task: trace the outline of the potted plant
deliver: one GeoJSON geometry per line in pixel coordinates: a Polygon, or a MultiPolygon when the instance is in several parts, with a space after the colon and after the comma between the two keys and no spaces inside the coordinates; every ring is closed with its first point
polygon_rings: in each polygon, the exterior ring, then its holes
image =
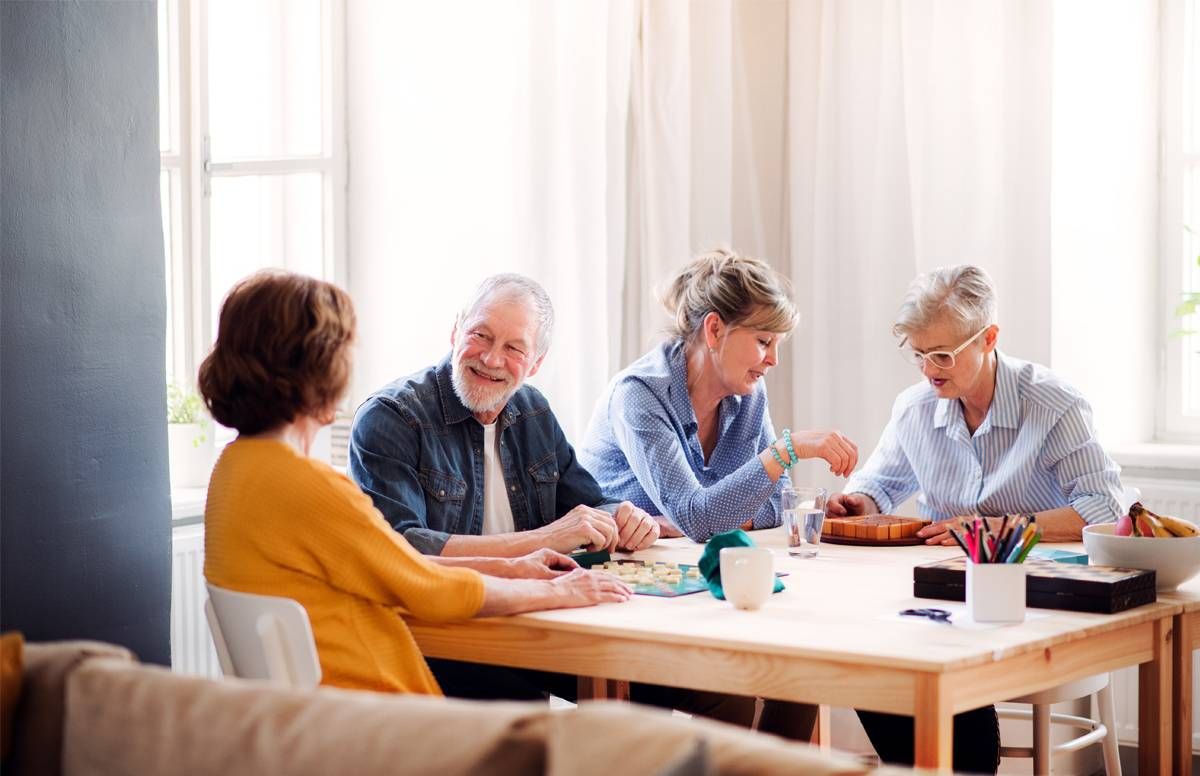
{"type": "Polygon", "coordinates": [[[198,394],[171,381],[167,388],[168,410],[168,447],[170,480],[172,488],[203,487],[207,486],[213,463],[213,447],[210,430],[211,423],[204,410],[203,402],[198,394]]]}

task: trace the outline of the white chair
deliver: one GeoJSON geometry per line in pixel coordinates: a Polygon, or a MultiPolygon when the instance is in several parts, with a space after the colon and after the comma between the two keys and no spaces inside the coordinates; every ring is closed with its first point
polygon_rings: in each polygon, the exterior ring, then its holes
{"type": "Polygon", "coordinates": [[[1030,704],[1032,709],[998,709],[1000,719],[1033,720],[1033,747],[1001,747],[1002,757],[1033,757],[1033,774],[1039,776],[1050,774],[1051,756],[1060,752],[1076,751],[1097,742],[1102,742],[1106,776],[1121,776],[1114,703],[1111,684],[1111,674],[1103,673],[1010,700],[1009,702],[1030,704]],[[1050,711],[1051,704],[1087,697],[1096,696],[1099,720],[1050,711]],[[1084,730],[1083,734],[1057,745],[1050,745],[1050,724],[1065,724],[1084,730]]]}
{"type": "Polygon", "coordinates": [[[225,675],[251,679],[266,679],[292,688],[305,689],[315,687],[321,680],[321,669],[307,612],[297,601],[287,598],[250,594],[227,590],[210,583],[207,587],[209,595],[205,610],[222,670],[225,675]]]}

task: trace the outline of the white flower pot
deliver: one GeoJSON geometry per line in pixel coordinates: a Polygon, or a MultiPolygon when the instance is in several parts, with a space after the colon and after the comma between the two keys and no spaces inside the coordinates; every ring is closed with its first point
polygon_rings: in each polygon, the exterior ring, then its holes
{"type": "Polygon", "coordinates": [[[192,423],[188,424],[168,423],[168,445],[171,488],[207,487],[214,461],[214,449],[211,424],[192,423]]]}

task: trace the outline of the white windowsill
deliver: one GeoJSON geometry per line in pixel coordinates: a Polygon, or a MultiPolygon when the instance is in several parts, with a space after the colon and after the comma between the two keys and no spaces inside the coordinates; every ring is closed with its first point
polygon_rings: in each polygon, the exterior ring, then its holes
{"type": "Polygon", "coordinates": [[[172,519],[173,525],[183,525],[201,522],[203,518],[206,498],[207,488],[201,487],[197,488],[172,488],[171,495],[172,519]]]}
{"type": "Polygon", "coordinates": [[[1200,479],[1200,445],[1157,443],[1125,444],[1108,449],[1109,454],[1123,469],[1136,471],[1144,476],[1156,476],[1164,478],[1200,479]]]}

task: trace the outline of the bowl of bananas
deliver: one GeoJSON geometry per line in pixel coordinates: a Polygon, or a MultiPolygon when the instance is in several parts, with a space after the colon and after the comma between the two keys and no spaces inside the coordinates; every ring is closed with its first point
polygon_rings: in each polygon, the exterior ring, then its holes
{"type": "Polygon", "coordinates": [[[1156,572],[1156,584],[1159,591],[1173,590],[1200,572],[1200,529],[1190,521],[1153,513],[1136,501],[1127,513],[1115,523],[1088,525],[1083,529],[1083,541],[1091,564],[1153,570],[1156,572]]]}

